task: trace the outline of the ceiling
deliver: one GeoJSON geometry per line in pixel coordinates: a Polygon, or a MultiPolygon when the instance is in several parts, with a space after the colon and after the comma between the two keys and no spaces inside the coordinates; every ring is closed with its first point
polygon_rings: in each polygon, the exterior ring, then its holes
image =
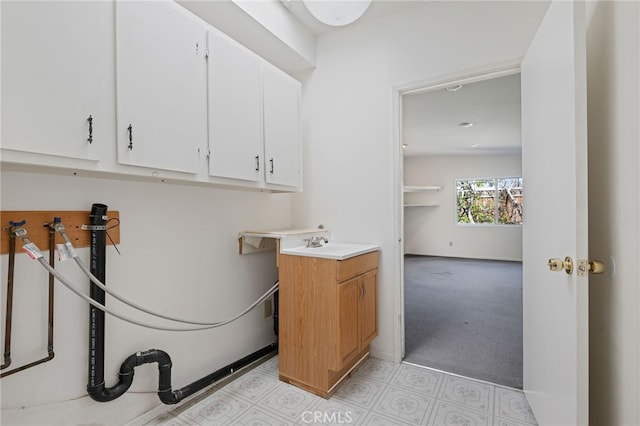
{"type": "Polygon", "coordinates": [[[520,102],[520,73],[464,85],[457,91],[442,89],[403,96],[403,144],[407,145],[403,150],[405,156],[432,155],[471,155],[519,154],[521,149],[520,102]],[[462,127],[460,123],[473,123],[472,127],[462,127]]]}
{"type": "MultiPolygon", "coordinates": [[[[457,91],[448,91],[443,89],[403,95],[403,144],[408,145],[403,150],[404,156],[435,155],[478,155],[521,154],[520,103],[520,74],[507,76],[466,84],[457,91]],[[460,123],[473,123],[472,127],[461,127],[460,123]]],[[[412,8],[421,7],[431,4],[433,0],[374,0],[366,12],[353,25],[412,8]]],[[[311,15],[302,0],[279,0],[313,35],[318,36],[342,28],[327,25],[320,22],[311,15]]]]}

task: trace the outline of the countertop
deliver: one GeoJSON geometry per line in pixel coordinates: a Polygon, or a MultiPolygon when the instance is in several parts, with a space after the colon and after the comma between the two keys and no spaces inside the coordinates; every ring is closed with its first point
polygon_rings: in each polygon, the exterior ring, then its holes
{"type": "Polygon", "coordinates": [[[280,254],[300,256],[313,257],[329,259],[342,260],[379,250],[380,246],[373,244],[344,243],[340,242],[333,242],[331,241],[319,247],[311,248],[303,245],[295,247],[281,248],[280,254]]]}

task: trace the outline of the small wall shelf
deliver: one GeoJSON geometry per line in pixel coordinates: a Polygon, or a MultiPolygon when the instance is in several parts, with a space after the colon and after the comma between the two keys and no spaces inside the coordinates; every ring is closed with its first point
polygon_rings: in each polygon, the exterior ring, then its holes
{"type": "Polygon", "coordinates": [[[329,236],[328,231],[323,229],[303,228],[299,229],[288,229],[266,230],[247,230],[243,231],[238,234],[239,250],[239,254],[246,254],[274,250],[279,251],[279,245],[278,241],[286,239],[302,240],[306,237],[321,235],[329,236]]]}
{"type": "Polygon", "coordinates": [[[423,192],[435,190],[435,191],[439,191],[441,188],[441,186],[413,186],[405,185],[404,187],[404,191],[405,193],[416,192],[423,192]]]}
{"type": "MultiPolygon", "coordinates": [[[[433,200],[431,196],[420,196],[417,195],[413,196],[406,196],[405,201],[404,207],[435,207],[439,205],[438,203],[433,200]]],[[[414,185],[406,185],[402,188],[405,194],[412,194],[427,193],[433,191],[440,191],[441,186],[429,185],[422,185],[418,186],[414,185]]]]}

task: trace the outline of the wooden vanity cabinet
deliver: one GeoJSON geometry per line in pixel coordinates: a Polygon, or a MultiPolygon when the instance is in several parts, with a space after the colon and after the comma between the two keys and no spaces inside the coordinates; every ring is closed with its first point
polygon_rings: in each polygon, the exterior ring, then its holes
{"type": "Polygon", "coordinates": [[[350,374],[369,354],[369,344],[377,335],[377,277],[378,251],[342,260],[326,259],[313,257],[284,255],[279,256],[280,301],[279,328],[280,379],[326,398],[334,392],[338,384],[350,374]]]}

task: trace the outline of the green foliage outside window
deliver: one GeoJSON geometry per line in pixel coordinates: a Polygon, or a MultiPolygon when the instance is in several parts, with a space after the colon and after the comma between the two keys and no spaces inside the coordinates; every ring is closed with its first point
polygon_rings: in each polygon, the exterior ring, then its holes
{"type": "Polygon", "coordinates": [[[471,179],[456,181],[457,217],[457,222],[461,224],[522,224],[523,210],[523,186],[521,177],[507,178],[471,179]]]}

